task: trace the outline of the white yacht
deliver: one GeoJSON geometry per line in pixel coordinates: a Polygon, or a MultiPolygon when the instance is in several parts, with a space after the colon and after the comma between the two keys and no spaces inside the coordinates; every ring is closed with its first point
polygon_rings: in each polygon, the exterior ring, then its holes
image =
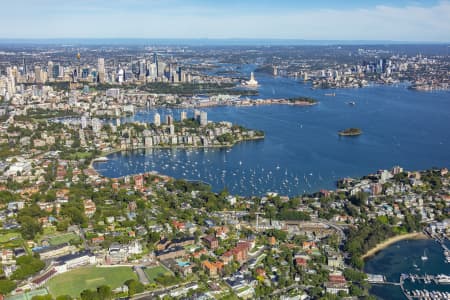
{"type": "Polygon", "coordinates": [[[424,261],[428,260],[428,258],[425,251],[424,252],[423,256],[421,256],[421,260],[424,261]]]}

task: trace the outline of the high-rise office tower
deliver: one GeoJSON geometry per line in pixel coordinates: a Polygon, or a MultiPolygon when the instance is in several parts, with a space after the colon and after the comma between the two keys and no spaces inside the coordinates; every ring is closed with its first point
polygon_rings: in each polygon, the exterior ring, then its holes
{"type": "Polygon", "coordinates": [[[8,76],[7,85],[7,91],[10,97],[16,93],[15,80],[15,79],[12,73],[11,72],[8,76]]]}
{"type": "Polygon", "coordinates": [[[35,82],[38,83],[42,83],[42,74],[41,67],[39,66],[35,66],[34,70],[35,76],[35,82]]]}
{"type": "Polygon", "coordinates": [[[125,73],[123,69],[121,67],[118,72],[117,79],[117,80],[119,83],[123,83],[125,80],[125,73]]]}
{"type": "Polygon", "coordinates": [[[139,65],[139,80],[145,80],[146,78],[147,70],[146,65],[146,61],[147,60],[144,59],[140,60],[139,65]]]}
{"type": "Polygon", "coordinates": [[[99,58],[98,61],[98,79],[100,83],[104,83],[105,82],[106,76],[105,63],[104,58],[99,58]]]}
{"type": "Polygon", "coordinates": [[[131,72],[136,76],[134,77],[138,78],[140,74],[140,65],[139,61],[135,62],[132,62],[131,65],[131,72]]]}
{"type": "Polygon", "coordinates": [[[48,77],[50,80],[55,78],[54,71],[53,73],[54,69],[54,65],[52,61],[49,61],[48,64],[47,69],[48,77]]]}
{"type": "Polygon", "coordinates": [[[158,60],[157,55],[155,52],[153,55],[153,63],[157,65],[158,64],[158,60]]]}
{"type": "Polygon", "coordinates": [[[88,78],[89,74],[90,76],[90,72],[89,68],[83,68],[81,71],[81,78],[85,79],[88,78]]]}
{"type": "Polygon", "coordinates": [[[157,77],[157,65],[153,63],[152,62],[149,66],[148,75],[152,80],[155,80],[157,77]]]}
{"type": "Polygon", "coordinates": [[[177,70],[176,75],[178,83],[179,82],[183,82],[183,71],[181,67],[178,67],[177,70]]]}
{"type": "Polygon", "coordinates": [[[24,74],[22,75],[26,75],[27,73],[27,68],[25,60],[25,58],[23,58],[23,70],[24,74]]]}
{"type": "Polygon", "coordinates": [[[157,77],[163,77],[165,72],[166,67],[166,63],[162,62],[159,62],[155,65],[157,65],[157,77]]]}
{"type": "Polygon", "coordinates": [[[63,69],[59,64],[55,64],[53,67],[53,72],[52,72],[55,79],[59,77],[63,77],[64,76],[63,69]]]}

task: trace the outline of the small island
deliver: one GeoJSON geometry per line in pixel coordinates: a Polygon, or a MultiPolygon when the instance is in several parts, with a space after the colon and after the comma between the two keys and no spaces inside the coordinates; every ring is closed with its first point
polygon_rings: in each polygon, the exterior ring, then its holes
{"type": "Polygon", "coordinates": [[[287,100],[292,104],[297,105],[313,105],[317,104],[317,100],[312,98],[306,97],[297,97],[295,98],[291,98],[287,100]]]}
{"type": "Polygon", "coordinates": [[[362,134],[362,130],[358,128],[349,128],[342,130],[338,132],[339,136],[357,136],[362,134]]]}

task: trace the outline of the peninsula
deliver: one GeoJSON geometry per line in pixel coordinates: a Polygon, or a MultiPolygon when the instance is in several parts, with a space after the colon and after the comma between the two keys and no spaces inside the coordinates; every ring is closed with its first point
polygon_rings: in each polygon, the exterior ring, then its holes
{"type": "Polygon", "coordinates": [[[106,152],[147,148],[167,148],[182,147],[197,148],[220,147],[230,147],[239,142],[249,140],[264,139],[264,131],[248,129],[227,121],[215,122],[208,121],[206,112],[195,110],[193,118],[187,118],[187,113],[183,111],[178,121],[174,120],[173,115],[166,115],[164,122],[161,122],[161,116],[155,112],[153,123],[146,123],[134,122],[114,125],[114,131],[110,130],[107,125],[103,126],[98,133],[101,139],[103,132],[113,131],[113,134],[107,134],[108,140],[102,142],[106,143],[110,141],[108,149],[104,149],[106,152]]]}

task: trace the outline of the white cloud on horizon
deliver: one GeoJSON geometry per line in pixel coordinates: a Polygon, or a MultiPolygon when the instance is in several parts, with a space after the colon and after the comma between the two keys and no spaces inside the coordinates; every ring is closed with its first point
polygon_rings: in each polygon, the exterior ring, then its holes
{"type": "MultiPolygon", "coordinates": [[[[446,0],[430,7],[411,5],[404,7],[397,7],[385,5],[376,6],[371,9],[314,9],[286,12],[269,12],[237,11],[233,14],[219,11],[213,7],[176,6],[177,0],[169,0],[174,3],[169,10],[164,6],[160,7],[162,0],[152,0],[155,5],[154,9],[137,11],[124,9],[120,12],[91,6],[82,13],[83,7],[89,1],[83,0],[81,8],[52,14],[48,16],[37,10],[35,15],[25,11],[28,21],[16,17],[12,14],[0,20],[0,37],[5,38],[132,38],[264,38],[328,40],[384,40],[407,41],[431,41],[450,42],[450,1],[446,0]]],[[[141,0],[134,0],[137,4],[141,0]]]]}

